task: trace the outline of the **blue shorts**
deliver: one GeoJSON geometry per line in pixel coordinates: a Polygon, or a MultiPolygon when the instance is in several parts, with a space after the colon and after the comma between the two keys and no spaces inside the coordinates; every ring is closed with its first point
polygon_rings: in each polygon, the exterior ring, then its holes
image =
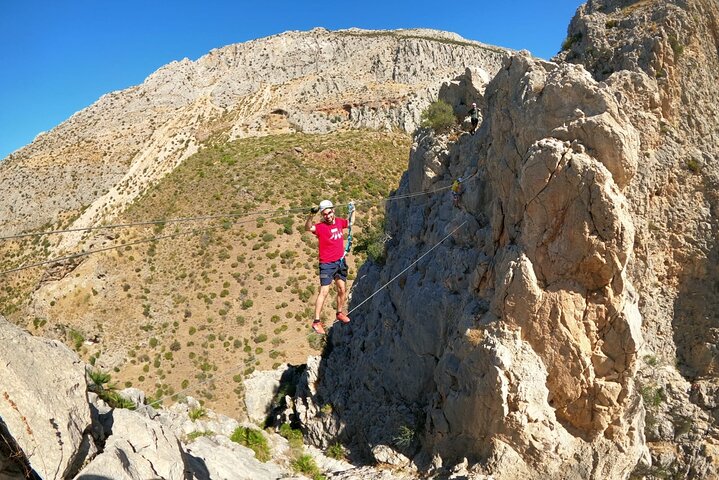
{"type": "Polygon", "coordinates": [[[347,280],[348,268],[344,258],[342,258],[334,262],[326,263],[320,263],[319,268],[320,286],[326,286],[331,284],[333,280],[338,279],[345,281],[347,280]]]}

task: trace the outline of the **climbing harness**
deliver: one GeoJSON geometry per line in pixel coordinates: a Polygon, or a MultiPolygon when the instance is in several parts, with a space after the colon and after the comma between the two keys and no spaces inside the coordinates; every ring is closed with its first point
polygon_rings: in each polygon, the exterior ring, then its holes
{"type": "Polygon", "coordinates": [[[449,233],[426,252],[387,282],[359,304],[353,308],[348,312],[348,315],[352,313],[386,287],[430,253],[458,230],[465,225],[468,221],[464,221],[463,223],[458,226],[449,233]]]}

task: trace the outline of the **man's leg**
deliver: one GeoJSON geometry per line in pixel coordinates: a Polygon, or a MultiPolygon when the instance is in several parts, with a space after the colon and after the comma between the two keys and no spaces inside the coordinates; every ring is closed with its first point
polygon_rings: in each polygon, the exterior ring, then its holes
{"type": "Polygon", "coordinates": [[[336,319],[344,323],[349,323],[350,319],[347,314],[343,312],[347,299],[346,281],[339,278],[335,279],[335,284],[337,291],[337,310],[336,319]]]}
{"type": "Polygon", "coordinates": [[[315,317],[314,315],[315,320],[320,319],[321,312],[325,301],[330,289],[330,284],[326,285],[322,285],[320,288],[315,304],[315,317]]]}
{"type": "Polygon", "coordinates": [[[338,278],[334,280],[337,292],[337,312],[342,312],[344,308],[346,301],[347,294],[346,289],[346,282],[343,280],[338,278]]]}

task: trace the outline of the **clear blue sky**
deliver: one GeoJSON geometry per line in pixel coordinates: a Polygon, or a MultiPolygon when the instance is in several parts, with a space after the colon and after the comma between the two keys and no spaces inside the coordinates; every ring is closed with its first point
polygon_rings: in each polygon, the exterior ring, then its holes
{"type": "Polygon", "coordinates": [[[466,38],[508,48],[529,50],[536,56],[549,58],[559,51],[569,22],[582,0],[530,1],[501,1],[477,0],[468,2],[367,0],[353,1],[263,1],[217,0],[193,1],[123,0],[0,0],[0,159],[33,140],[39,132],[49,130],[106,93],[139,84],[156,69],[172,61],[187,57],[194,61],[214,48],[293,30],[308,30],[317,26],[332,30],[354,27],[369,29],[431,28],[455,32],[466,38]]]}

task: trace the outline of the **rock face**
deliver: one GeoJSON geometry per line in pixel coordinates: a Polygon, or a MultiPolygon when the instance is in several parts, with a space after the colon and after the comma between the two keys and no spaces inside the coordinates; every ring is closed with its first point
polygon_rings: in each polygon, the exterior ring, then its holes
{"type": "Polygon", "coordinates": [[[637,473],[663,472],[707,478],[717,475],[716,451],[716,405],[718,352],[716,348],[719,319],[717,312],[717,199],[719,144],[719,91],[716,87],[716,76],[719,69],[719,6],[716,1],[660,2],[593,1],[582,7],[567,31],[572,44],[559,58],[584,65],[595,78],[622,88],[620,103],[625,104],[640,135],[642,155],[637,173],[625,191],[636,233],[634,252],[626,273],[639,292],[645,342],[639,379],[647,405],[647,438],[654,465],[637,473]],[[645,74],[653,81],[640,84],[635,81],[637,74],[645,74]],[[631,70],[635,75],[619,75],[621,69],[631,70]]]}
{"type": "MultiPolygon", "coordinates": [[[[0,163],[2,190],[9,193],[0,198],[0,225],[5,235],[59,220],[61,225],[87,226],[112,217],[201,146],[208,138],[227,139],[293,131],[319,133],[345,128],[363,128],[415,130],[424,107],[435,97],[441,81],[462,74],[468,66],[488,77],[494,74],[508,52],[443,32],[427,30],[365,31],[356,29],[333,32],[318,28],[309,32],[291,32],[215,50],[194,62],[187,59],[169,64],[148,77],[142,85],[110,93],[0,163]]],[[[73,247],[80,238],[78,233],[65,235],[59,249],[73,247]]]]}
{"type": "Polygon", "coordinates": [[[32,337],[0,317],[0,363],[3,367],[0,382],[0,419],[9,434],[27,459],[27,465],[44,479],[67,478],[76,473],[90,452],[92,441],[90,436],[91,415],[87,397],[84,365],[75,354],[60,342],[32,337]]]}
{"type": "Polygon", "coordinates": [[[363,430],[368,445],[399,445],[404,454],[442,457],[446,463],[484,460],[499,478],[513,478],[520,474],[534,478],[622,478],[632,470],[644,452],[641,409],[634,383],[641,336],[637,297],[624,272],[633,247],[634,229],[622,191],[637,170],[638,134],[614,99],[615,90],[592,79],[582,67],[537,61],[520,55],[510,59],[486,88],[486,117],[479,136],[464,135],[451,146],[432,136],[420,136],[399,196],[448,186],[453,176],[467,177],[461,209],[453,209],[447,192],[429,194],[419,202],[393,202],[387,211],[390,238],[385,269],[370,265],[358,274],[369,279],[355,287],[354,299],[368,297],[376,285],[383,285],[432,246],[438,246],[432,256],[357,311],[350,333],[332,333],[332,351],[319,367],[317,395],[332,405],[345,427],[336,431],[341,438],[355,438],[363,430]],[[429,161],[427,151],[446,151],[429,161]],[[402,432],[415,432],[402,442],[402,432]]]}
{"type": "Polygon", "coordinates": [[[568,50],[553,62],[538,61],[521,54],[509,57],[483,93],[483,122],[479,134],[452,141],[419,132],[399,194],[428,194],[387,203],[388,242],[385,267],[367,263],[357,275],[350,328],[333,329],[325,356],[296,412],[308,431],[321,433],[318,445],[342,438],[372,459],[378,445],[392,445],[422,469],[444,469],[466,458],[497,478],[628,478],[630,474],[653,475],[668,471],[681,475],[716,476],[713,416],[716,411],[716,292],[716,182],[717,134],[718,8],[715,2],[591,2],[579,10],[569,29],[568,50]],[[460,209],[453,209],[447,190],[453,179],[467,177],[460,209]],[[322,405],[332,405],[332,422],[318,412],[322,405]],[[432,249],[431,254],[413,266],[413,262],[432,249]]]}

